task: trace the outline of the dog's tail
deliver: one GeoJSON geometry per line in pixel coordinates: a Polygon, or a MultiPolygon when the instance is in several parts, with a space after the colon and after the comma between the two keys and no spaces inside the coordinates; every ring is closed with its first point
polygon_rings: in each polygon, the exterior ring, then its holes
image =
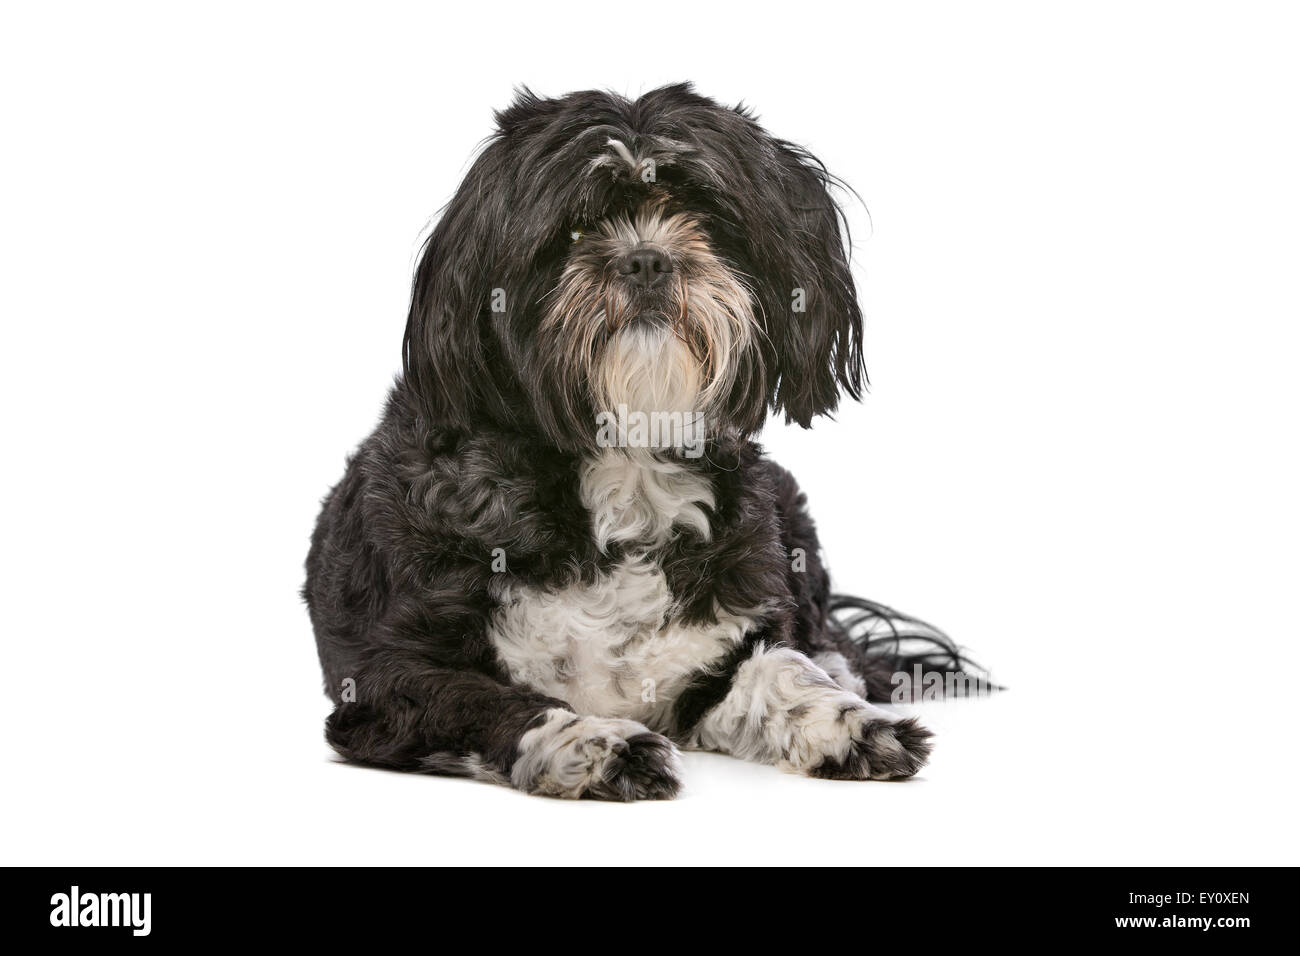
{"type": "Polygon", "coordinates": [[[937,627],[876,602],[854,596],[833,594],[829,603],[828,626],[840,646],[850,652],[865,683],[867,700],[884,702],[898,702],[927,699],[937,696],[972,696],[1003,689],[989,681],[987,671],[968,657],[965,650],[937,627]]]}

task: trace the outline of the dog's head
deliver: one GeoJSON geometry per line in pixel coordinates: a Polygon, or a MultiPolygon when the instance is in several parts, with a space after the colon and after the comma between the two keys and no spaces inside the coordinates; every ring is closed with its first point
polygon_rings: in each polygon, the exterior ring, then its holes
{"type": "Polygon", "coordinates": [[[683,431],[673,426],[650,444],[678,446],[701,434],[754,433],[772,411],[806,427],[814,416],[835,410],[841,389],[858,398],[863,383],[861,317],[846,257],[839,210],[828,192],[829,174],[810,153],[767,134],[743,107],[730,110],[677,84],[630,101],[609,93],[586,92],[545,100],[524,91],[507,111],[427,241],[416,272],[404,346],[405,381],[431,422],[465,429],[488,425],[540,432],[559,447],[581,450],[601,445],[602,424],[617,416],[620,441],[637,415],[695,416],[683,431]]]}

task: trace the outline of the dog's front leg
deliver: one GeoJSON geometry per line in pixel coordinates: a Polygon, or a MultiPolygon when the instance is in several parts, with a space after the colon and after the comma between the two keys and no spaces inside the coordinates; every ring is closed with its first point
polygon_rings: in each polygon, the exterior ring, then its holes
{"type": "Polygon", "coordinates": [[[703,715],[686,738],[688,745],[701,749],[715,750],[814,776],[844,779],[888,779],[908,777],[916,773],[925,762],[930,750],[930,732],[917,724],[915,718],[903,719],[872,705],[840,685],[806,655],[785,647],[766,648],[760,644],[737,668],[724,698],[703,715]]]}
{"type": "Polygon", "coordinates": [[[624,800],[671,798],[680,788],[679,756],[672,742],[634,721],[580,716],[562,702],[517,685],[503,683],[479,672],[421,666],[396,654],[373,654],[355,680],[355,700],[339,702],[327,721],[326,739],[341,755],[353,760],[404,770],[471,776],[510,785],[527,792],[558,797],[624,800]]]}

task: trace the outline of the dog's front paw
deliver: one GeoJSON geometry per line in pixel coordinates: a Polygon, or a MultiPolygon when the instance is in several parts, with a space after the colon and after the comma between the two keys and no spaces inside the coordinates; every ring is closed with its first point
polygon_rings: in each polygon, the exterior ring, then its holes
{"type": "Polygon", "coordinates": [[[557,709],[548,711],[542,723],[526,732],[519,742],[517,758],[510,774],[513,785],[528,792],[565,798],[588,798],[624,801],[673,798],[679,790],[681,777],[679,755],[674,743],[634,721],[594,717],[581,717],[567,711],[557,709]]]}
{"type": "Polygon", "coordinates": [[[920,725],[915,718],[896,720],[883,718],[867,710],[858,710],[845,715],[849,733],[848,747],[842,753],[828,754],[818,763],[807,768],[807,772],[812,776],[835,779],[871,780],[902,779],[915,775],[926,762],[932,749],[930,731],[920,725]]]}

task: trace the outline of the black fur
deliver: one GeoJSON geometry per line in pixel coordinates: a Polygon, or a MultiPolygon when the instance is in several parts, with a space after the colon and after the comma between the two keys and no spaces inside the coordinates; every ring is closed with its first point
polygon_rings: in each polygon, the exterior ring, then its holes
{"type": "MultiPolygon", "coordinates": [[[[828,173],[809,153],[766,134],[747,110],[724,108],[679,84],[630,100],[596,91],[543,100],[526,92],[498,117],[498,127],[425,244],[415,275],[404,345],[404,368],[378,427],[348,462],[346,474],[326,499],[311,545],[304,594],[315,630],[327,693],[336,705],[325,730],[331,746],[348,759],[395,768],[509,778],[522,735],[565,702],[511,682],[487,635],[493,580],[551,588],[594,579],[621,559],[619,547],[603,553],[595,544],[577,483],[583,455],[592,451],[594,406],[584,394],[558,394],[551,356],[538,333],[541,304],[566,264],[569,230],[638,203],[647,186],[634,178],[589,173],[611,136],[629,143],[672,142],[674,160],[658,170],[658,188],[701,219],[716,252],[749,286],[763,333],[726,403],[728,432],[711,437],[704,456],[685,464],[709,477],[716,494],[709,539],[680,532],[657,557],[686,620],[711,623],[717,607],[738,612],[768,601],[771,611],[741,650],[721,661],[708,662],[676,703],[673,732],[681,738],[725,695],[732,674],[756,642],[844,653],[879,696],[888,691],[879,660],[830,618],[832,599],[814,528],[794,479],[748,439],[773,412],[804,425],[835,408],[842,390],[856,399],[864,382],[861,322],[828,173]],[[789,297],[795,287],[806,290],[807,312],[792,316],[789,297]],[[508,289],[508,309],[491,311],[492,289],[508,289]],[[509,554],[508,572],[493,570],[494,548],[509,554]],[[806,570],[791,570],[795,548],[806,555],[806,570]]],[[[655,741],[631,741],[624,761],[594,796],[671,795],[676,784],[641,781],[639,767],[659,753],[655,741]]]]}

